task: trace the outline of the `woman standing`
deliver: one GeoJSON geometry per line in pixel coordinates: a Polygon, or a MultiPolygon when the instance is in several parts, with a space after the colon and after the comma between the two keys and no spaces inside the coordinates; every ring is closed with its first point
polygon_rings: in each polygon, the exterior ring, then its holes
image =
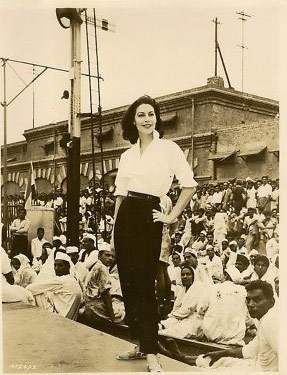
{"type": "Polygon", "coordinates": [[[132,351],[116,357],[123,360],[147,357],[148,371],[161,372],[161,367],[158,361],[158,318],[155,294],[155,280],[162,240],[163,223],[170,224],[179,216],[192,197],[196,183],[193,178],[193,174],[180,147],[175,143],[169,140],[161,140],[161,123],[159,107],[155,100],[148,96],[143,96],[136,100],[128,109],[122,121],[123,135],[133,146],[121,155],[116,182],[115,196],[117,196],[115,209],[114,245],[128,324],[132,337],[139,340],[139,345],[132,351]],[[175,175],[183,188],[175,206],[168,215],[161,213],[160,208],[160,197],[168,193],[175,175]]]}

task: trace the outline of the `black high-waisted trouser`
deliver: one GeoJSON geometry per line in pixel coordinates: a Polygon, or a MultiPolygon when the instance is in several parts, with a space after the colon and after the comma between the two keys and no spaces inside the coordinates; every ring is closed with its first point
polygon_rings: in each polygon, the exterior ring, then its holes
{"type": "Polygon", "coordinates": [[[159,202],[153,202],[128,196],[122,202],[119,209],[115,224],[114,233],[114,240],[116,256],[120,280],[126,312],[126,316],[132,339],[139,339],[140,351],[149,354],[156,354],[158,351],[158,317],[156,300],[155,295],[155,279],[161,246],[163,226],[161,222],[154,223],[152,217],[152,209],[160,210],[159,202]]]}

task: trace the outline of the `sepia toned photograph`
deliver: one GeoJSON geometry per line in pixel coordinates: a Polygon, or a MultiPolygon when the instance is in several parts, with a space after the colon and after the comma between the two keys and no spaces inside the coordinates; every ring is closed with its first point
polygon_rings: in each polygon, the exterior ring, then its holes
{"type": "Polygon", "coordinates": [[[285,185],[280,168],[282,140],[282,79],[285,2],[272,0],[217,0],[96,0],[92,1],[0,0],[1,204],[2,336],[2,374],[127,373],[189,373],[241,375],[269,373],[284,374],[284,326],[278,315],[284,315],[279,275],[279,240],[285,201],[280,202],[280,180],[285,185]]]}

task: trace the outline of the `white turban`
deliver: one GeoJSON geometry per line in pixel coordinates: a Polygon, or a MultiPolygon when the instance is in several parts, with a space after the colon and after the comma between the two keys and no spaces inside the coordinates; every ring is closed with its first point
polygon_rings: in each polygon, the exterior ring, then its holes
{"type": "Polygon", "coordinates": [[[89,233],[86,233],[82,236],[85,238],[89,238],[93,240],[95,245],[96,241],[96,238],[93,234],[89,233]]]}
{"type": "Polygon", "coordinates": [[[60,237],[59,237],[63,245],[66,245],[67,239],[65,235],[61,234],[60,237]]]}
{"type": "Polygon", "coordinates": [[[67,246],[66,249],[66,253],[69,254],[74,253],[78,253],[79,251],[78,247],[74,246],[67,246]]]}
{"type": "Polygon", "coordinates": [[[62,242],[61,238],[58,236],[54,236],[53,239],[53,241],[58,240],[62,242]]]}
{"type": "Polygon", "coordinates": [[[100,244],[98,244],[98,247],[99,251],[111,251],[110,246],[110,244],[105,242],[104,242],[100,244]]]}
{"type": "Polygon", "coordinates": [[[69,256],[65,253],[61,252],[57,252],[55,258],[55,260],[63,260],[69,262],[70,265],[71,261],[71,260],[69,256]]]}

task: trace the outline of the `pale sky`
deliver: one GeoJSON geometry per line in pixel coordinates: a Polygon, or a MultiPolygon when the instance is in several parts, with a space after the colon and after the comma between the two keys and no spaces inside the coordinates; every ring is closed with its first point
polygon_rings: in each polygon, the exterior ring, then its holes
{"type": "MultiPolygon", "coordinates": [[[[208,77],[214,76],[214,25],[211,20],[218,16],[221,23],[218,34],[219,41],[232,86],[241,91],[241,49],[236,46],[241,44],[241,23],[236,12],[243,11],[251,16],[245,24],[245,44],[248,48],[245,53],[244,74],[244,92],[279,100],[279,68],[280,52],[279,43],[280,15],[285,8],[283,2],[274,0],[224,1],[186,0],[101,0],[80,2],[31,0],[19,1],[0,0],[0,57],[4,57],[67,69],[70,64],[70,32],[59,25],[55,13],[55,7],[96,7],[97,17],[106,19],[115,24],[115,33],[107,32],[98,29],[99,45],[100,72],[105,81],[101,84],[103,110],[131,103],[140,95],[147,94],[155,97],[205,85],[208,77]]],[[[69,87],[69,74],[47,70],[35,84],[35,125],[40,126],[68,118],[69,101],[61,100],[62,92],[69,87]]],[[[8,142],[24,140],[23,131],[32,127],[32,89],[31,87],[8,107],[8,142]]],[[[8,101],[25,86],[12,69],[7,66],[7,89],[8,101]]],[[[31,67],[10,62],[11,65],[25,82],[29,82],[33,76],[31,67]]],[[[89,112],[88,79],[82,78],[82,112],[89,112]]],[[[82,28],[82,72],[87,72],[85,24],[82,28]]],[[[1,68],[1,86],[0,97],[3,101],[3,69],[1,68]]],[[[219,59],[219,75],[225,78],[224,73],[219,59]]],[[[98,105],[95,97],[95,110],[98,105]]]]}

